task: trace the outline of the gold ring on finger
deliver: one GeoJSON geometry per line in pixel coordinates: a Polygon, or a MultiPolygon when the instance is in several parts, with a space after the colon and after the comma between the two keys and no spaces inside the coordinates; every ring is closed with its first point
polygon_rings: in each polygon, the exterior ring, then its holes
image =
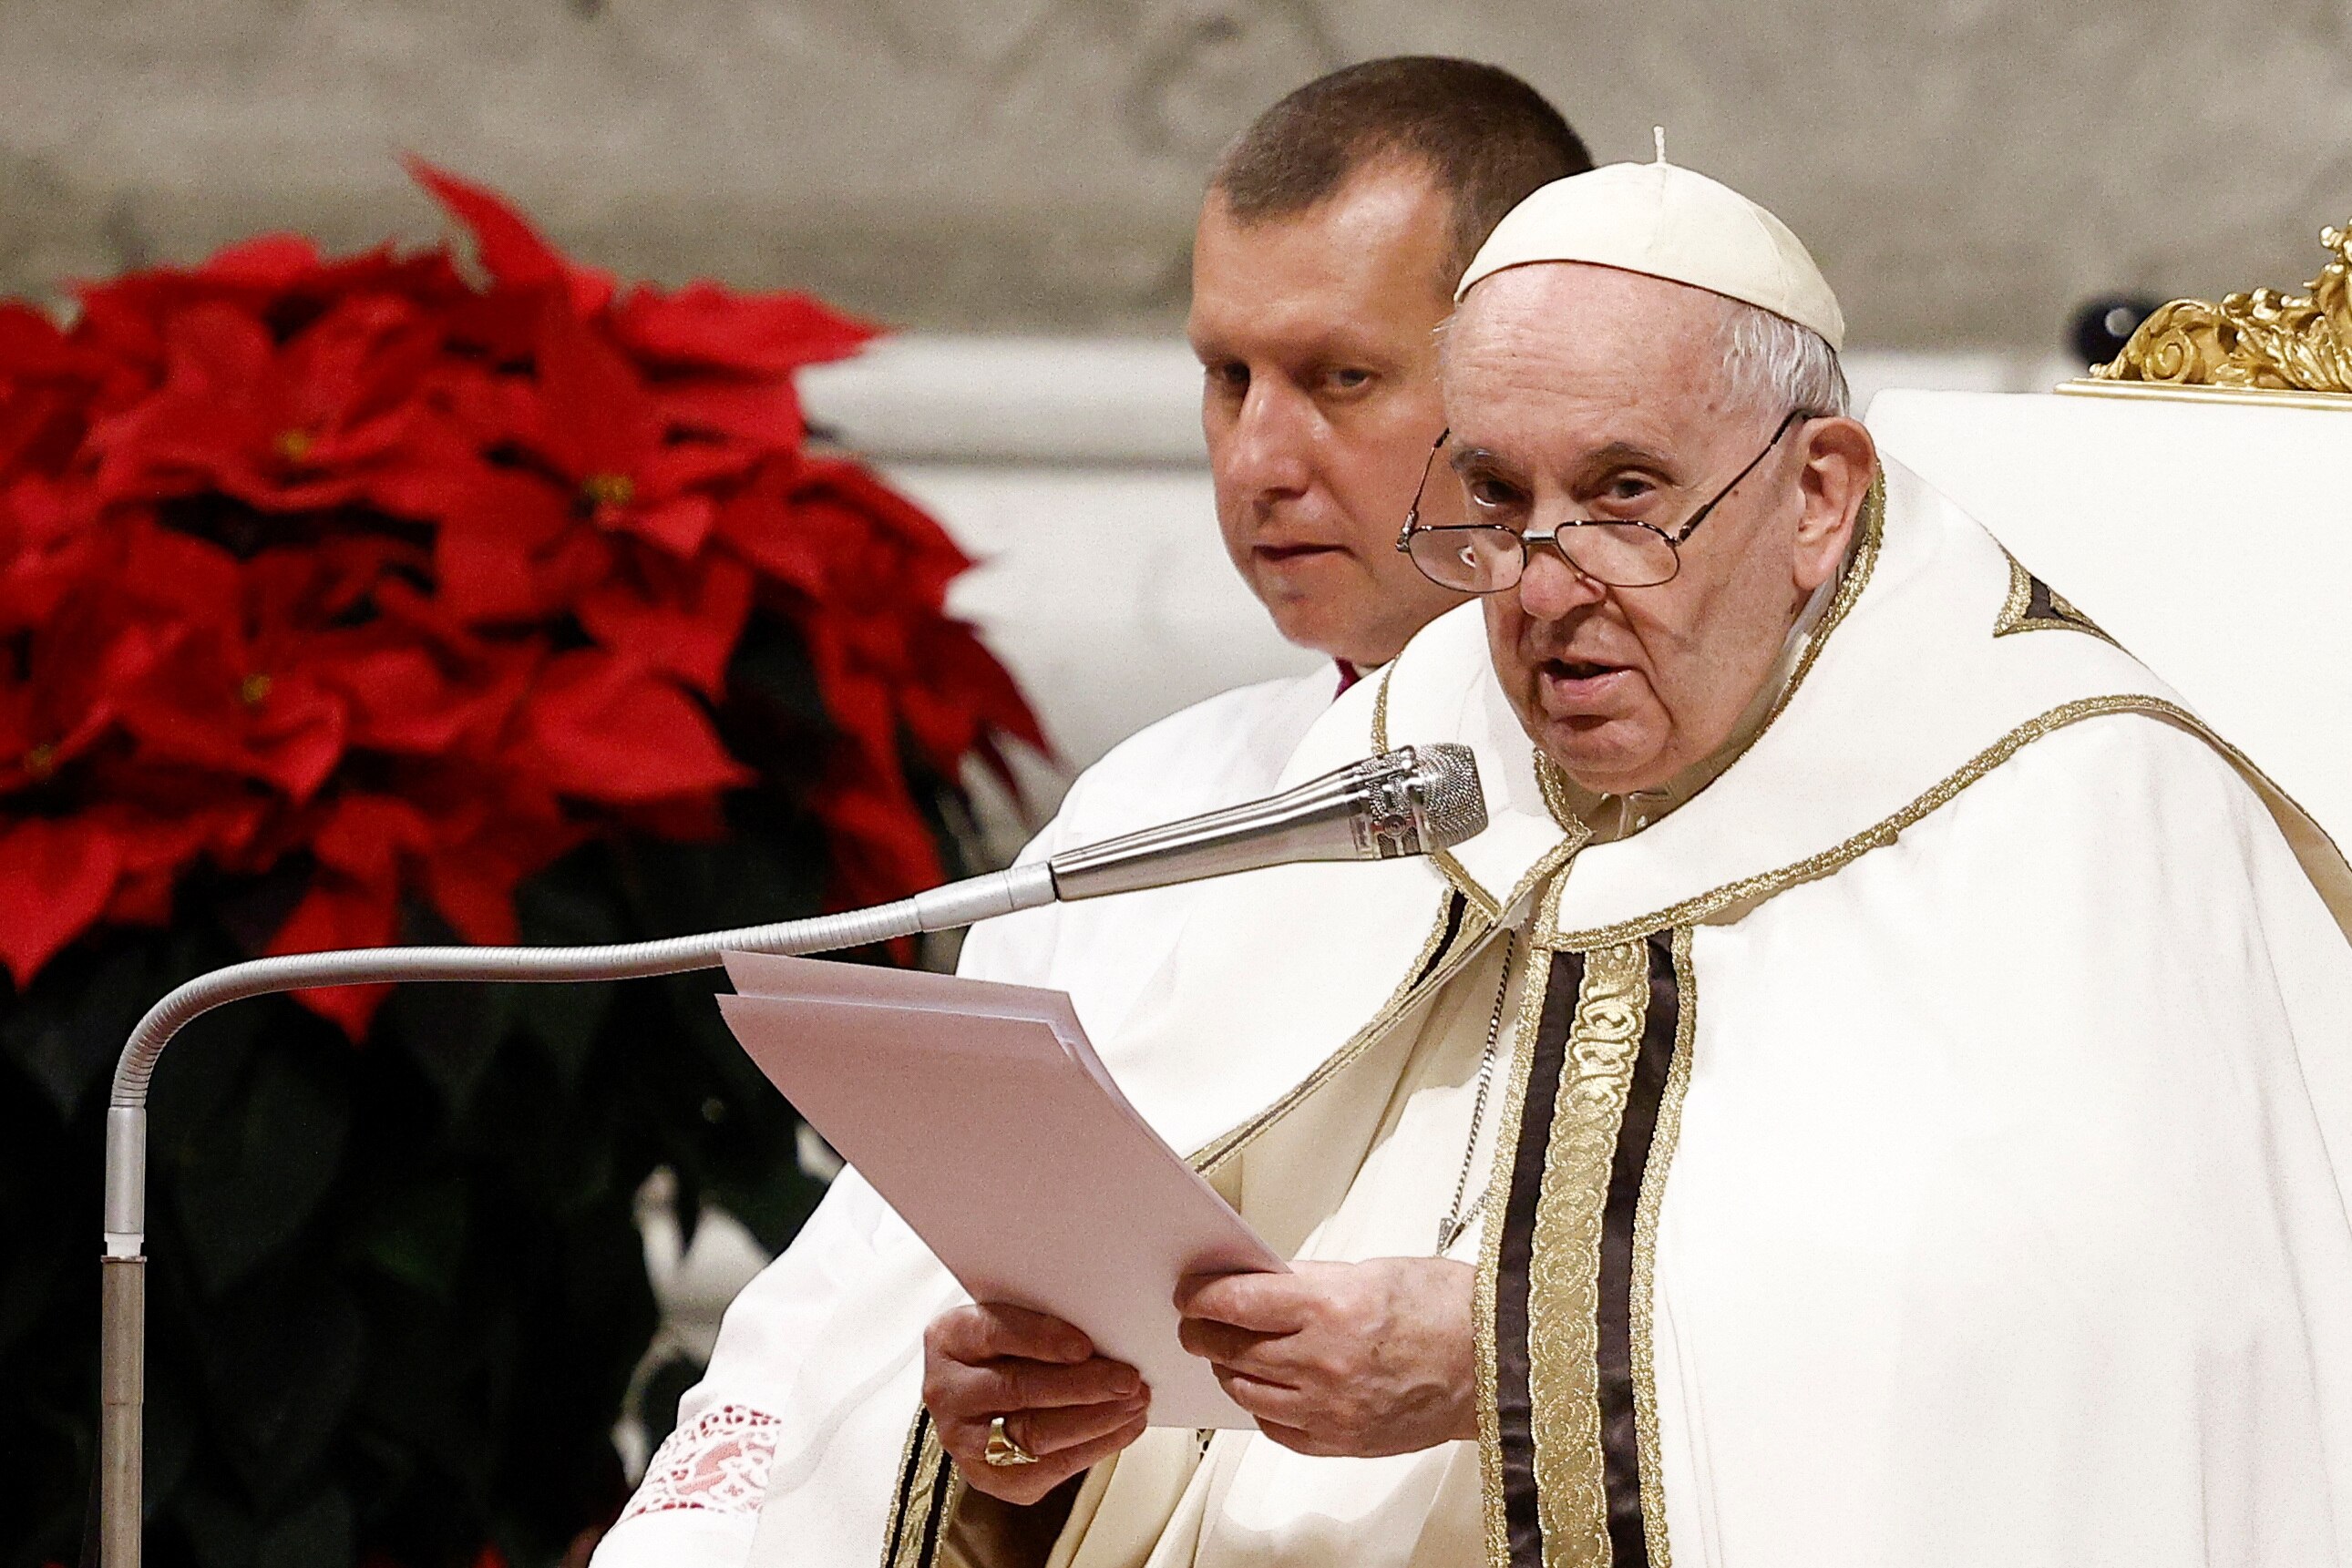
{"type": "Polygon", "coordinates": [[[999,1468],[1013,1468],[1039,1463],[1039,1457],[1030,1452],[1011,1436],[1007,1428],[1005,1416],[998,1416],[992,1419],[982,1458],[989,1466],[999,1468]]]}

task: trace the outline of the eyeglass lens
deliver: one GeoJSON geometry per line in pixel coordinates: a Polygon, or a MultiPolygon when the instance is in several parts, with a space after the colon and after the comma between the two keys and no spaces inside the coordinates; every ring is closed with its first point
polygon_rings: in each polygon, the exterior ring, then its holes
{"type": "MultiPolygon", "coordinates": [[[[1409,554],[1424,575],[1440,585],[1468,592],[1487,594],[1515,586],[1523,575],[1528,545],[1515,531],[1497,526],[1439,526],[1414,531],[1409,541],[1409,554]]],[[[1550,543],[1581,573],[1600,582],[1619,587],[1654,586],[1672,580],[1679,566],[1675,549],[1662,535],[1634,524],[1586,524],[1563,528],[1550,543]]]]}

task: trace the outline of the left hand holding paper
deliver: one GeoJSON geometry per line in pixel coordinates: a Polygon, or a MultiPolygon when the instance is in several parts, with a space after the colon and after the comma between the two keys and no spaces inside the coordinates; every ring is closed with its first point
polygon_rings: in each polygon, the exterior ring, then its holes
{"type": "Polygon", "coordinates": [[[1023,1506],[1037,1501],[1061,1482],[1127,1447],[1144,1432],[1150,1393],[1132,1366],[1097,1355],[1087,1335],[1050,1315],[1005,1305],[966,1305],[935,1318],[926,1333],[924,1397],[946,1450],[969,1485],[990,1496],[1023,1506]],[[1008,1436],[1037,1458],[1035,1463],[1009,1468],[988,1465],[983,1458],[992,1422],[1003,1416],[1008,1436]]]}
{"type": "Polygon", "coordinates": [[[1473,1267],[1451,1260],[1395,1258],[1356,1263],[1299,1262],[1289,1274],[1258,1273],[1187,1280],[1177,1290],[1181,1341],[1186,1350],[1209,1361],[1226,1393],[1276,1441],[1310,1456],[1370,1457],[1417,1451],[1448,1440],[1477,1438],[1473,1267]]]}

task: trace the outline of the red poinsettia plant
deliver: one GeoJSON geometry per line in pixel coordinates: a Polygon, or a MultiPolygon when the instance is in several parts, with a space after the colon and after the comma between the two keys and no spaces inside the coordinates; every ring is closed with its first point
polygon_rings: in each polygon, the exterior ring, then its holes
{"type": "MultiPolygon", "coordinates": [[[[939,880],[939,849],[908,779],[909,757],[946,777],[1006,736],[1043,743],[1008,674],[942,602],[967,559],[934,522],[849,457],[812,449],[793,379],[798,368],[854,354],[873,329],[799,295],[627,287],[563,256],[491,193],[419,162],[413,174],[472,237],[478,269],[445,247],[331,259],[290,235],[247,242],[190,269],[155,268],[82,288],[69,328],[25,305],[0,305],[0,957],[18,988],[93,926],[163,925],[194,868],[242,878],[305,866],[308,877],[265,946],[277,953],[394,941],[404,905],[420,899],[467,940],[512,941],[517,884],[599,833],[708,839],[723,832],[722,800],[756,779],[713,723],[738,646],[755,613],[782,617],[802,642],[829,734],[813,796],[839,900],[889,898],[939,880]]],[[[381,996],[353,989],[310,993],[305,1003],[360,1036],[381,996]]]]}

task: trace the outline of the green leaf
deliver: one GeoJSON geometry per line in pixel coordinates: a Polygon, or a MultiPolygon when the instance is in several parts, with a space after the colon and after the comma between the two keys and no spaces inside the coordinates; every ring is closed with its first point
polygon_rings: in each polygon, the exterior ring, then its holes
{"type": "Polygon", "coordinates": [[[475,1095],[513,1020],[513,988],[468,984],[417,984],[400,987],[385,1003],[370,1035],[371,1049],[398,1048],[409,1054],[436,1090],[451,1122],[463,1122],[471,1108],[475,1095]]]}
{"type": "MultiPolygon", "coordinates": [[[[198,1278],[208,1293],[217,1293],[241,1280],[294,1239],[318,1208],[340,1168],[351,1117],[347,1076],[314,1045],[271,1039],[251,1049],[240,1072],[215,1080],[217,1113],[193,1124],[174,1113],[176,1150],[167,1183],[198,1278]]],[[[158,1074],[159,1091],[169,1071],[158,1074]]]]}
{"type": "Polygon", "coordinates": [[[89,1093],[105,1080],[141,1016],[168,988],[152,952],[152,938],[144,941],[107,944],[93,953],[86,944],[62,956],[0,1014],[0,1047],[44,1090],[61,1119],[71,1120],[89,1093]]]}
{"type": "MultiPolygon", "coordinates": [[[[551,1568],[577,1531],[608,1517],[625,1490],[608,1435],[656,1325],[630,1199],[656,1164],[675,1166],[683,1190],[730,1209],[772,1248],[786,1242],[823,1191],[794,1159],[794,1113],[733,1041],[714,1008],[715,975],[672,980],[397,995],[363,1049],[285,999],[239,1003],[193,1024],[157,1074],[154,1105],[148,1473],[157,1563],[351,1568],[356,1559],[452,1568],[496,1539],[517,1568],[551,1568]]],[[[240,956],[226,920],[248,942],[268,935],[299,876],[258,883],[221,877],[187,891],[171,933],[100,933],[60,956],[28,995],[0,1004],[0,1566],[71,1557],[88,1474],[97,1274],[91,1266],[104,1074],[135,1016],[179,978],[240,956]]],[[[517,900],[525,941],[582,945],[793,917],[815,910],[826,873],[822,824],[806,805],[823,728],[796,655],[784,636],[751,662],[751,704],[764,706],[764,785],[729,797],[730,843],[661,850],[638,840],[591,842],[524,884],[517,900]]],[[[653,1403],[665,1406],[689,1368],[666,1368],[653,1403]]]]}
{"type": "Polygon", "coordinates": [[[638,935],[630,925],[614,884],[609,851],[603,845],[589,845],[563,858],[519,887],[515,904],[522,941],[531,945],[595,945],[625,941],[638,935]]]}
{"type": "MultiPolygon", "coordinates": [[[[614,889],[609,853],[601,846],[592,846],[570,855],[518,890],[517,906],[521,939],[531,946],[591,946],[627,941],[641,935],[628,921],[614,889]]],[[[609,983],[607,984],[520,985],[510,988],[516,1019],[544,1051],[566,1096],[576,1092],[615,1003],[617,988],[609,983]]]]}
{"type": "Polygon", "coordinates": [[[191,1547],[195,1563],[202,1568],[252,1568],[257,1535],[251,1509],[230,1498],[223,1488],[193,1484],[179,1488],[173,1498],[171,1512],[191,1547]]]}
{"type": "Polygon", "coordinates": [[[823,1197],[826,1187],[814,1177],[799,1176],[793,1177],[743,1180],[714,1179],[709,1190],[710,1200],[740,1221],[760,1243],[771,1252],[781,1252],[803,1226],[823,1197]]]}
{"type": "Polygon", "coordinates": [[[331,1487],[316,1494],[306,1504],[265,1527],[259,1533],[253,1561],[254,1568],[318,1568],[352,1562],[354,1554],[352,1511],[348,1498],[341,1487],[331,1487]]]}
{"type": "Polygon", "coordinates": [[[781,617],[761,615],[748,623],[726,670],[729,706],[756,708],[781,737],[792,737],[811,753],[834,728],[804,644],[795,629],[781,617]]]}
{"type": "Polygon", "coordinates": [[[335,1486],[310,1492],[298,1503],[278,1512],[253,1510],[215,1488],[187,1488],[173,1511],[203,1568],[346,1568],[356,1556],[352,1506],[342,1488],[335,1486]]]}
{"type": "Polygon", "coordinates": [[[657,935],[666,936],[793,919],[814,911],[822,895],[821,876],[806,856],[790,854],[785,844],[749,836],[720,844],[634,843],[623,859],[625,881],[642,925],[657,935]]]}
{"type": "Polygon", "coordinates": [[[0,1254],[0,1354],[14,1349],[18,1340],[37,1322],[48,1305],[67,1262],[63,1255],[52,1249],[22,1249],[0,1254]]]}
{"type": "Polygon", "coordinates": [[[199,1316],[195,1348],[213,1425],[246,1491],[266,1508],[278,1508],[308,1492],[358,1386],[366,1341],[362,1317],[350,1291],[307,1262],[276,1269],[222,1298],[199,1316]]]}
{"type": "Polygon", "coordinates": [[[563,1093],[568,1097],[578,1092],[598,1040],[615,1006],[616,988],[611,983],[517,986],[515,1007],[519,1021],[530,1039],[541,1046],[563,1093]]]}
{"type": "Polygon", "coordinates": [[[389,1277],[438,1301],[449,1301],[464,1257],[468,1228],[467,1194],[463,1178],[451,1175],[393,1187],[387,1192],[361,1244],[365,1256],[389,1277]]]}

